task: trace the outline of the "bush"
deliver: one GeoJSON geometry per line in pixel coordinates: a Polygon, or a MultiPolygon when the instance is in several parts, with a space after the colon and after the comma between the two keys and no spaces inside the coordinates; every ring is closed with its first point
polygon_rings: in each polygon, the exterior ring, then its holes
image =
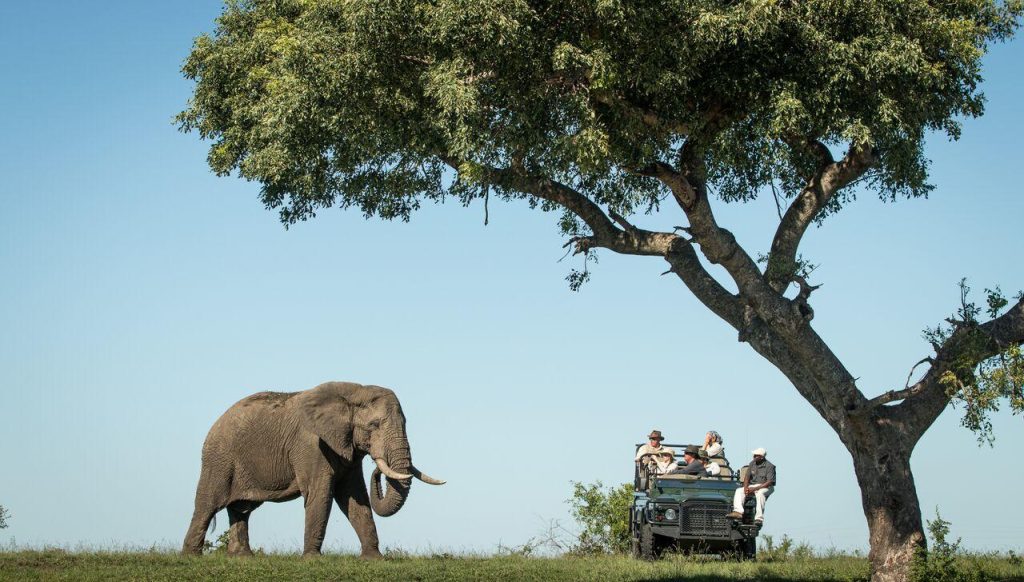
{"type": "Polygon", "coordinates": [[[217,538],[215,542],[211,542],[208,538],[204,543],[204,553],[211,554],[209,553],[218,554],[226,554],[230,539],[229,537],[230,531],[229,529],[223,531],[217,538]]]}
{"type": "Polygon", "coordinates": [[[960,551],[960,537],[953,542],[948,541],[947,537],[950,531],[950,522],[942,519],[937,507],[935,520],[927,520],[927,528],[932,540],[932,546],[930,550],[920,548],[911,567],[910,582],[982,582],[989,579],[984,573],[979,570],[959,568],[957,558],[960,551]]]}
{"type": "Polygon", "coordinates": [[[757,556],[758,560],[769,562],[779,562],[784,561],[788,558],[793,547],[793,540],[787,535],[783,535],[777,546],[772,535],[763,535],[761,543],[761,548],[757,556]]]}
{"type": "Polygon", "coordinates": [[[0,505],[0,529],[8,528],[7,518],[8,520],[11,516],[4,506],[0,505]]]}
{"type": "Polygon", "coordinates": [[[576,545],[572,548],[575,553],[590,554],[600,553],[611,554],[628,552],[631,544],[629,521],[629,508],[633,500],[633,485],[628,483],[615,488],[610,487],[605,489],[601,481],[590,484],[573,482],[573,496],[568,501],[572,507],[572,515],[581,528],[576,545]]]}

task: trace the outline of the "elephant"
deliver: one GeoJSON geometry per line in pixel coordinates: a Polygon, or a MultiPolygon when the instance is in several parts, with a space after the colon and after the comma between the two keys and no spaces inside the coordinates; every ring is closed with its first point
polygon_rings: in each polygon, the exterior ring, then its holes
{"type": "Polygon", "coordinates": [[[230,523],[228,553],[232,555],[252,555],[248,539],[249,514],[264,502],[284,502],[303,496],[305,504],[304,556],[319,556],[333,500],[348,518],[359,539],[363,558],[380,557],[377,533],[372,513],[385,517],[395,514],[406,502],[413,477],[435,486],[445,483],[422,473],[412,463],[404,413],[394,392],[383,387],[343,382],[327,382],[308,390],[290,393],[262,392],[248,396],[230,407],[212,426],[203,445],[200,476],[196,492],[194,512],[182,547],[185,554],[202,554],[207,529],[217,512],[226,507],[230,523]],[[369,496],[363,477],[362,460],[368,454],[376,465],[370,479],[369,496]],[[381,493],[381,473],[387,478],[387,490],[381,493]]]}

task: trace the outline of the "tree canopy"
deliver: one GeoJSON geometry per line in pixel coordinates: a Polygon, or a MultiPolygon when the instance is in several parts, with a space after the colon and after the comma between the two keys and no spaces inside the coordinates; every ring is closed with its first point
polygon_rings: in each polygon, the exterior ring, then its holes
{"type": "MultiPolygon", "coordinates": [[[[260,1],[229,1],[213,35],[200,36],[183,70],[198,83],[192,103],[180,117],[182,126],[214,141],[208,160],[218,174],[237,173],[262,184],[262,200],[288,223],[308,218],[321,208],[356,206],[368,215],[406,219],[422,200],[472,200],[490,192],[503,197],[531,196],[503,180],[485,180],[484,169],[520,167],[566,185],[621,214],[657,208],[668,193],[663,183],[645,177],[656,163],[672,164],[689,137],[707,136],[697,154],[706,160],[708,187],[724,200],[748,200],[773,183],[790,198],[802,190],[829,147],[865,143],[864,157],[875,156],[869,172],[862,176],[884,198],[924,195],[929,189],[922,141],[930,129],[958,137],[960,117],[981,114],[980,59],[988,42],[1005,38],[1015,29],[1020,2],[891,0],[744,1],[670,0],[627,2],[610,0],[260,1]],[[458,180],[445,179],[446,161],[460,169],[458,180]]],[[[846,199],[837,195],[824,213],[836,210],[846,199]]],[[[565,220],[565,232],[578,233],[578,221],[565,220]]]]}

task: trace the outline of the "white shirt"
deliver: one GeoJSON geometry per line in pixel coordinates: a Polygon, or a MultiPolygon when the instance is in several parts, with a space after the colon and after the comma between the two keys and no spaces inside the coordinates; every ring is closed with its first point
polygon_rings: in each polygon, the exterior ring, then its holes
{"type": "Polygon", "coordinates": [[[710,445],[706,450],[709,457],[719,456],[723,452],[724,448],[721,443],[716,442],[710,445]]]}
{"type": "Polygon", "coordinates": [[[717,463],[713,462],[709,462],[705,469],[708,475],[715,476],[719,476],[721,473],[721,467],[717,463]]]}
{"type": "Polygon", "coordinates": [[[674,460],[666,462],[659,460],[657,463],[656,473],[661,474],[666,474],[672,472],[678,468],[678,463],[674,460]]]}

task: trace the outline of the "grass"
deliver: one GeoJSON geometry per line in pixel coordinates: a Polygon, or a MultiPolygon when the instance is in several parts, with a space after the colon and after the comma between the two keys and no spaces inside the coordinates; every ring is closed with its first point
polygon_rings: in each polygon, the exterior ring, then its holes
{"type": "MultiPolygon", "coordinates": [[[[824,557],[792,558],[779,562],[721,562],[673,556],[650,564],[626,557],[576,557],[542,558],[511,556],[485,557],[462,557],[445,554],[428,557],[399,557],[370,561],[349,555],[328,555],[313,559],[304,559],[296,555],[274,554],[242,559],[218,555],[187,557],[168,552],[70,552],[61,550],[21,551],[0,552],[0,580],[262,580],[266,579],[379,581],[384,580],[435,581],[468,580],[621,581],[680,582],[747,581],[809,582],[868,580],[868,564],[863,557],[843,555],[824,557]]],[[[990,580],[1024,581],[1024,564],[1012,557],[987,555],[967,555],[959,558],[967,566],[980,571],[990,580]]]]}

